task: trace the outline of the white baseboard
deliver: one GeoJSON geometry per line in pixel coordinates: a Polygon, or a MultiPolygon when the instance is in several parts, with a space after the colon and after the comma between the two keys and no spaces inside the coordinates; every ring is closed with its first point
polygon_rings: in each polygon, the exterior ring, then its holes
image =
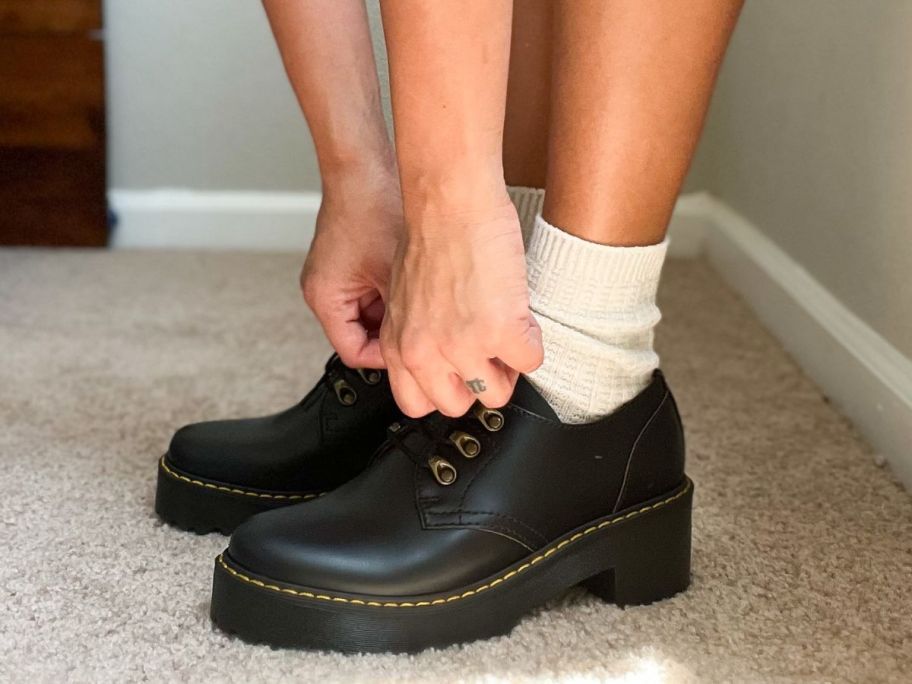
{"type": "Polygon", "coordinates": [[[711,264],[755,311],[762,322],[782,343],[803,369],[821,388],[839,410],[850,419],[879,454],[884,457],[907,488],[912,489],[912,362],[839,301],[798,263],[748,221],[722,202],[705,195],[692,201],[694,213],[702,213],[707,222],[704,231],[704,251],[711,264]]]}
{"type": "Polygon", "coordinates": [[[301,193],[212,191],[196,191],[176,189],[138,190],[112,190],[108,192],[109,203],[117,221],[110,240],[112,248],[153,248],[282,251],[304,251],[310,244],[320,203],[320,193],[301,193]]]}
{"type": "Polygon", "coordinates": [[[676,258],[694,258],[703,254],[708,233],[713,227],[711,214],[709,210],[712,200],[707,193],[690,193],[679,197],[675,207],[668,231],[669,239],[669,256],[676,258]]]}
{"type": "MultiPolygon", "coordinates": [[[[109,202],[117,221],[111,239],[112,248],[154,248],[277,251],[299,251],[306,248],[311,240],[320,203],[320,192],[291,193],[232,191],[202,191],[168,188],[148,190],[111,189],[108,194],[109,202]]],[[[697,256],[701,251],[708,222],[705,209],[706,199],[705,195],[689,195],[681,198],[677,205],[670,229],[671,241],[669,249],[671,257],[689,258],[697,256]]]]}

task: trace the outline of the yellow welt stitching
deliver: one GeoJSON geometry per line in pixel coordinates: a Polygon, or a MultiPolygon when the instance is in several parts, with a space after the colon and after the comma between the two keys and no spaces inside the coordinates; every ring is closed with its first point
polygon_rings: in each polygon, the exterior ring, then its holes
{"type": "MultiPolygon", "coordinates": [[[[525,571],[535,564],[560,550],[572,542],[615,523],[631,518],[646,512],[669,504],[680,498],[690,491],[690,482],[677,494],[655,504],[638,509],[619,518],[611,519],[590,527],[560,542],[526,563],[487,584],[482,585],[472,590],[468,590],[463,593],[430,601],[410,602],[381,602],[330,596],[285,588],[265,584],[238,571],[229,566],[220,554],[217,560],[220,566],[230,574],[241,581],[269,590],[303,597],[364,606],[407,608],[439,605],[463,599],[489,589],[525,571]]],[[[162,466],[166,471],[181,479],[187,479],[170,472],[162,461],[162,466]]]]}
{"type": "Polygon", "coordinates": [[[209,489],[213,489],[230,493],[257,498],[261,498],[279,500],[307,500],[318,497],[322,495],[317,493],[311,494],[274,494],[257,492],[236,488],[217,485],[190,478],[180,474],[174,471],[168,467],[163,456],[160,462],[160,467],[165,473],[174,478],[187,483],[209,489]]]}

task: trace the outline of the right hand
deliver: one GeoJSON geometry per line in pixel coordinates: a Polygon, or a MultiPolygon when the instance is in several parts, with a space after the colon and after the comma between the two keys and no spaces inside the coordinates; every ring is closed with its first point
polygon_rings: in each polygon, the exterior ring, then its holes
{"type": "Polygon", "coordinates": [[[541,331],[530,310],[522,237],[516,211],[504,195],[504,204],[476,214],[459,213],[410,223],[397,255],[382,333],[382,345],[393,393],[401,410],[408,415],[417,418],[436,409],[447,416],[462,416],[476,399],[491,408],[503,406],[511,397],[519,372],[530,372],[541,364],[543,357],[541,331]]]}
{"type": "Polygon", "coordinates": [[[328,339],[345,365],[356,368],[385,368],[379,345],[379,332],[390,282],[391,265],[403,232],[402,208],[398,180],[393,173],[350,175],[340,180],[325,183],[323,199],[318,215],[315,235],[301,272],[300,283],[304,299],[321,324],[328,339]]]}

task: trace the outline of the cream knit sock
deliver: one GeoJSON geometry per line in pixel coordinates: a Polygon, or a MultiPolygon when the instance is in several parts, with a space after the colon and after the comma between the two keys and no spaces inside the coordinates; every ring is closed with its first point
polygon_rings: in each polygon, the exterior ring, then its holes
{"type": "Polygon", "coordinates": [[[648,385],[659,360],[653,348],[653,329],[660,319],[655,297],[668,242],[643,247],[617,247],[588,242],[550,225],[539,216],[534,225],[526,256],[532,310],[542,329],[545,356],[543,365],[527,377],[565,423],[586,423],[609,414],[636,395],[648,385]]]}
{"type": "Polygon", "coordinates": [[[517,211],[521,225],[524,244],[528,245],[529,237],[532,231],[537,216],[541,214],[544,199],[545,189],[516,186],[507,186],[509,196],[517,211]]]}

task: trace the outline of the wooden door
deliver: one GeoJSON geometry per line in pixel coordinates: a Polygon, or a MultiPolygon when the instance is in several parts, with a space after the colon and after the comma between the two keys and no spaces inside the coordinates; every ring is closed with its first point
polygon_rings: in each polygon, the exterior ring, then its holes
{"type": "Polygon", "coordinates": [[[101,0],[0,0],[0,245],[60,245],[99,246],[107,243],[103,57],[101,0]]]}

